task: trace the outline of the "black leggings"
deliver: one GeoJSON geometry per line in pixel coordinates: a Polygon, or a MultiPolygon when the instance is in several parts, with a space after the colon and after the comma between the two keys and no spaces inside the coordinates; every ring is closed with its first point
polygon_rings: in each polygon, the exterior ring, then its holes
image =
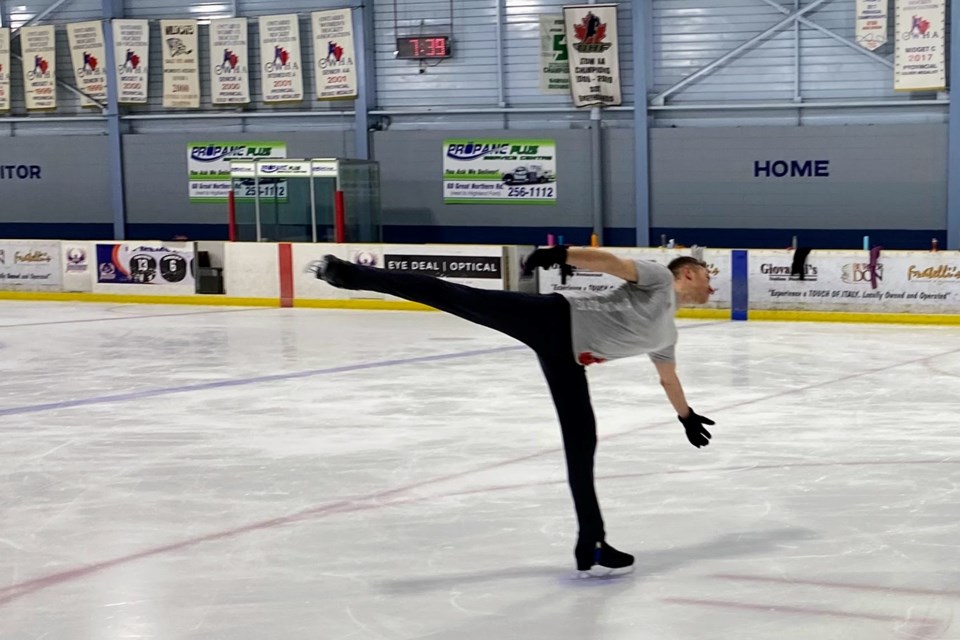
{"type": "Polygon", "coordinates": [[[581,541],[589,543],[604,540],[604,527],[595,491],[593,467],[597,441],[595,420],[590,400],[585,368],[574,361],[569,304],[561,294],[544,295],[479,289],[420,274],[395,272],[358,265],[343,264],[344,283],[352,288],[380,292],[427,305],[501,332],[524,343],[536,352],[553,398],[562,431],[569,481],[577,515],[581,541]]]}

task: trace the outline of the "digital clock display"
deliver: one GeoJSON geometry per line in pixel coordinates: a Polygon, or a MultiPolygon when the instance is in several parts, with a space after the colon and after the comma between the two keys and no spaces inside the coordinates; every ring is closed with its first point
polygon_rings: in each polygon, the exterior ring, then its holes
{"type": "Polygon", "coordinates": [[[397,58],[404,59],[419,59],[446,58],[452,55],[448,36],[409,36],[396,39],[397,58]]]}

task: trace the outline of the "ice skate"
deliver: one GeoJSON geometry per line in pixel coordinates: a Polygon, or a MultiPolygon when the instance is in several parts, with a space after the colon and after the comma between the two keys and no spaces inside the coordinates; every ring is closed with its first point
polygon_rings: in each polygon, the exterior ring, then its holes
{"type": "Polygon", "coordinates": [[[314,261],[310,266],[310,270],[314,272],[317,279],[323,280],[332,286],[345,289],[356,289],[356,287],[349,285],[347,281],[347,273],[354,265],[329,254],[324,256],[322,260],[314,261]]]}
{"type": "Polygon", "coordinates": [[[577,563],[578,574],[581,578],[623,575],[632,571],[634,567],[634,556],[617,550],[603,541],[591,544],[578,544],[575,550],[575,555],[577,563]]]}

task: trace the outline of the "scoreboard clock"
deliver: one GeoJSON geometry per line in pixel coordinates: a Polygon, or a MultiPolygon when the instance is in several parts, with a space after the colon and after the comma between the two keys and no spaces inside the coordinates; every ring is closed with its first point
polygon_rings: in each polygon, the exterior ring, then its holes
{"type": "Polygon", "coordinates": [[[415,59],[420,60],[449,58],[452,54],[449,36],[407,36],[397,38],[396,43],[397,59],[415,59]]]}

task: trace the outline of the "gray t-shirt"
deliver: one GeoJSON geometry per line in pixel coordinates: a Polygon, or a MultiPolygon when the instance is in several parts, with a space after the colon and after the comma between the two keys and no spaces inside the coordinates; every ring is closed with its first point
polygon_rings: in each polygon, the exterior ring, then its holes
{"type": "Polygon", "coordinates": [[[635,260],[639,280],[635,283],[626,283],[613,290],[593,295],[568,296],[571,312],[574,356],[579,363],[585,365],[646,353],[653,362],[675,362],[675,346],[678,334],[674,320],[676,305],[673,274],[665,266],[644,260],[635,260]]]}

